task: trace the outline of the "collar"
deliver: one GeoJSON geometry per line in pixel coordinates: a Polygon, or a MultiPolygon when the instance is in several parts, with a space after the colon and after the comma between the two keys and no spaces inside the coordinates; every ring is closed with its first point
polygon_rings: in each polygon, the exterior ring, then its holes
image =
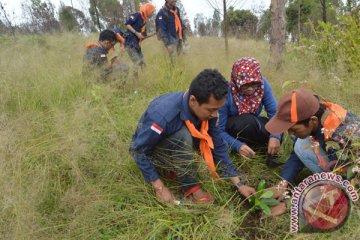
{"type": "Polygon", "coordinates": [[[323,135],[322,131],[323,126],[320,121],[319,122],[318,126],[311,134],[311,136],[315,137],[319,142],[324,142],[324,133],[323,135]]]}
{"type": "Polygon", "coordinates": [[[166,4],[165,3],[164,8],[166,11],[175,10],[176,9],[175,5],[174,7],[169,6],[166,4]]]}
{"type": "Polygon", "coordinates": [[[185,93],[184,91],[182,102],[182,110],[180,113],[180,117],[182,121],[188,120],[196,126],[199,126],[200,122],[198,118],[191,113],[189,106],[189,93],[187,90],[185,93]]]}
{"type": "Polygon", "coordinates": [[[108,50],[102,46],[101,42],[99,40],[98,42],[98,46],[102,49],[107,53],[110,51],[108,50]]]}

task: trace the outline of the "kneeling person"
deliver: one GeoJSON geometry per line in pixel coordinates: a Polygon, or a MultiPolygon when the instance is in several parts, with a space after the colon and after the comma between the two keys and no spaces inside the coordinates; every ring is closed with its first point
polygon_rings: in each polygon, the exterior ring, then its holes
{"type": "Polygon", "coordinates": [[[109,52],[113,48],[117,41],[116,35],[113,31],[109,30],[105,30],[100,33],[99,42],[92,42],[86,45],[86,52],[84,56],[83,74],[87,75],[92,74],[97,71],[99,71],[98,79],[104,81],[110,78],[115,78],[122,76],[126,76],[129,68],[127,64],[122,62],[115,57],[109,61],[107,56],[109,52]]]}
{"type": "Polygon", "coordinates": [[[233,184],[237,186],[240,193],[246,197],[255,192],[253,188],[242,184],[239,178],[238,173],[229,156],[227,149],[227,145],[221,137],[217,124],[218,110],[224,105],[228,89],[227,83],[222,75],[216,70],[205,69],[192,82],[188,92],[178,92],[165,94],[153,100],[141,118],[131,144],[130,150],[146,181],[152,184],[156,192],[157,199],[162,202],[173,203],[176,199],[160,178],[158,170],[174,173],[179,181],[184,195],[190,198],[195,202],[212,202],[212,196],[201,188],[198,182],[192,147],[199,148],[212,177],[218,178],[218,169],[223,178],[229,178],[233,184]]]}

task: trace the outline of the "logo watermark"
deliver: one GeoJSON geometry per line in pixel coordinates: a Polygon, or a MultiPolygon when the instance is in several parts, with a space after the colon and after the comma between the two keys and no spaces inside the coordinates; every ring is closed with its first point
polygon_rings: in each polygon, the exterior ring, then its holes
{"type": "Polygon", "coordinates": [[[330,172],[324,172],[320,173],[316,173],[303,180],[298,186],[294,188],[291,200],[291,220],[290,231],[293,233],[298,232],[299,230],[308,232],[325,231],[332,231],[342,226],[346,221],[351,211],[352,201],[357,201],[359,197],[355,189],[348,180],[343,180],[341,176],[335,174],[330,172]]]}

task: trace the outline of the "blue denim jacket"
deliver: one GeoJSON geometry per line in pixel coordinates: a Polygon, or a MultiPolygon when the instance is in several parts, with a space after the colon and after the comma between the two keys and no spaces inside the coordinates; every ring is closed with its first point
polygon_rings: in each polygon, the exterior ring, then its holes
{"type": "MultiPolygon", "coordinates": [[[[160,178],[151,160],[153,150],[160,141],[180,130],[185,125],[184,120],[190,120],[199,130],[201,121],[198,120],[190,111],[188,101],[189,103],[189,94],[182,92],[175,92],[162,95],[152,101],[145,112],[143,114],[139,122],[130,147],[130,152],[134,158],[146,181],[149,182],[160,178]]],[[[212,151],[215,165],[219,166],[221,171],[219,173],[224,177],[231,177],[238,176],[238,172],[232,162],[227,151],[228,147],[224,140],[221,138],[219,130],[217,126],[217,118],[209,120],[208,134],[212,137],[214,144],[214,148],[212,151]]],[[[198,142],[195,138],[194,145],[197,147],[198,142]]]]}

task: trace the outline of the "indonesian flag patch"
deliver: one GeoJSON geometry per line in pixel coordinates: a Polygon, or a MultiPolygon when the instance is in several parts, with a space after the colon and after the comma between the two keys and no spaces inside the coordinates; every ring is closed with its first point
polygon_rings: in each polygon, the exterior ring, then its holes
{"type": "Polygon", "coordinates": [[[160,16],[159,15],[158,20],[162,20],[162,16],[160,16]]]}
{"type": "Polygon", "coordinates": [[[154,122],[151,126],[151,130],[155,131],[156,133],[160,135],[163,131],[163,130],[160,126],[155,123],[154,122]]]}

